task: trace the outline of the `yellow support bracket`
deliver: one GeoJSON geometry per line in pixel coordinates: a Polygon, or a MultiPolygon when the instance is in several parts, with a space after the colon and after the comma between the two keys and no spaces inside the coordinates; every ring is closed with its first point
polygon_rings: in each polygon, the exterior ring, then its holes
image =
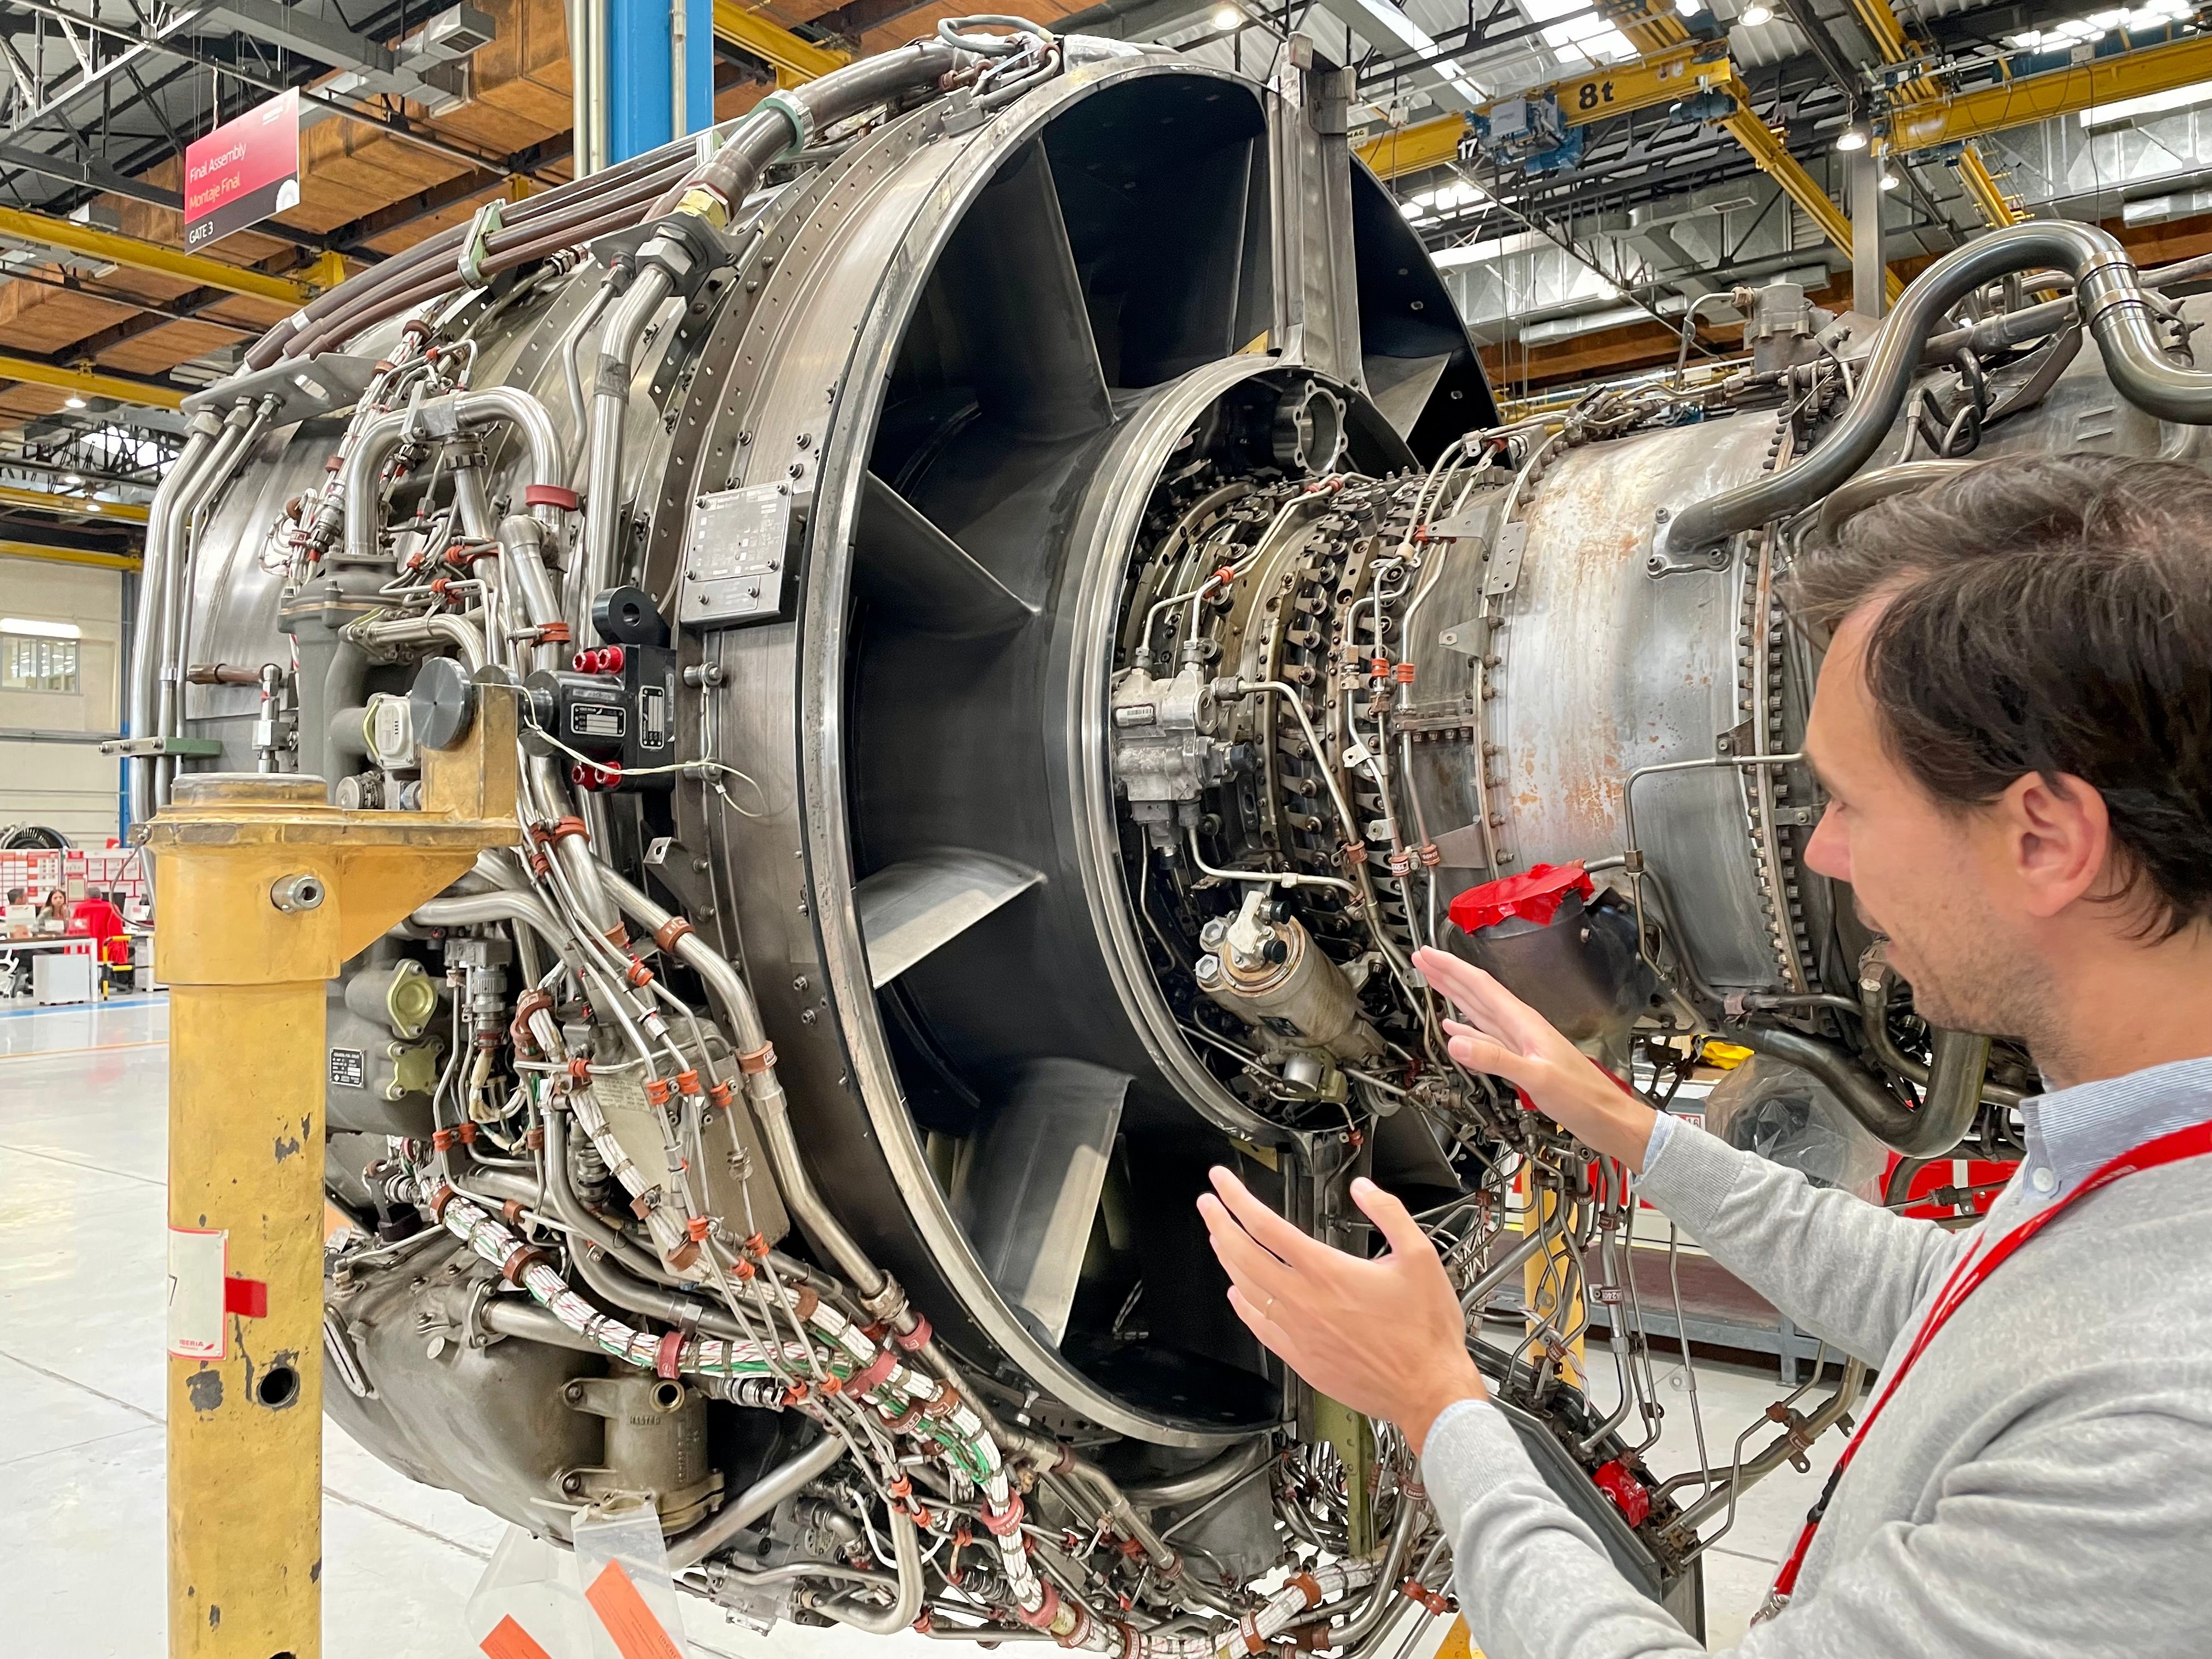
{"type": "Polygon", "coordinates": [[[321,1419],[326,983],[348,960],[471,867],[480,850],[515,842],[517,703],[512,689],[479,683],[471,727],[452,751],[423,750],[423,811],[349,811],[327,805],[323,780],[288,775],[186,774],[146,829],[162,908],[155,970],[171,986],[167,1413],[168,1652],[172,1659],[319,1659],[322,1650],[321,1419]],[[252,1287],[243,1308],[231,1305],[236,1280],[252,1287]]]}
{"type": "MultiPolygon", "coordinates": [[[[1553,97],[1571,126],[1677,100],[1698,89],[1729,85],[1735,78],[1734,68],[1722,45],[1692,42],[1641,59],[1547,83],[1521,94],[1529,100],[1553,97]]],[[[1452,159],[1469,126],[1465,117],[1455,114],[1401,128],[1360,146],[1358,153],[1377,176],[1387,179],[1440,166],[1452,159]]],[[[1494,105],[1484,105],[1477,112],[1486,116],[1494,105]]]]}
{"type": "Polygon", "coordinates": [[[71,368],[0,353],[0,379],[40,386],[77,394],[172,410],[180,409],[185,392],[156,386],[87,368],[71,368]]]}
{"type": "Polygon", "coordinates": [[[817,79],[851,61],[850,54],[808,41],[734,0],[714,0],[713,25],[715,36],[763,60],[775,70],[779,87],[788,87],[817,79]]]}
{"type": "Polygon", "coordinates": [[[1930,97],[1892,106],[1881,149],[1882,154],[1899,154],[1970,139],[2212,79],[2212,36],[2199,36],[2088,61],[2066,69],[2012,80],[1970,92],[1930,97]]]}
{"type": "Polygon", "coordinates": [[[114,501],[0,484],[0,507],[52,514],[60,516],[146,523],[149,517],[149,508],[143,504],[114,501]]]}
{"type": "Polygon", "coordinates": [[[0,557],[132,572],[143,570],[143,559],[137,556],[106,553],[14,539],[0,539],[0,557]]]}
{"type": "MultiPolygon", "coordinates": [[[[1961,184],[1985,220],[1991,227],[2001,228],[2019,222],[2022,216],[2003,195],[1984,161],[1970,144],[1961,153],[1959,168],[1961,184]]],[[[1885,65],[1904,64],[1915,56],[1915,50],[1887,0],[1852,0],[1854,12],[1874,41],[1885,65]]],[[[1940,96],[1940,88],[1930,78],[1920,76],[1905,85],[1905,92],[1917,102],[1940,96]]]]}
{"type": "Polygon", "coordinates": [[[345,279],[343,258],[326,252],[305,277],[278,276],[229,264],[141,239],[21,209],[0,207],[0,234],[114,264],[152,272],[235,294],[288,305],[302,305],[325,289],[345,279]]]}

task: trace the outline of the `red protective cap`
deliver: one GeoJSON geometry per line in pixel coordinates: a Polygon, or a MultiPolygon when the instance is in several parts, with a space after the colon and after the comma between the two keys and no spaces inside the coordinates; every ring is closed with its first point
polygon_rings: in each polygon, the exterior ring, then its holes
{"type": "Polygon", "coordinates": [[[1540,862],[1522,873],[1473,887],[1453,898],[1448,909],[1451,921],[1468,934],[1510,917],[1518,917],[1540,925],[1548,924],[1570,891],[1587,901],[1594,892],[1594,882],[1580,862],[1558,866],[1540,862]]]}
{"type": "Polygon", "coordinates": [[[525,501],[526,507],[550,506],[566,511],[575,511],[580,505],[580,497],[576,492],[556,485],[534,483],[526,487],[525,501]]]}
{"type": "Polygon", "coordinates": [[[1652,1499],[1649,1490],[1628,1468],[1623,1461],[1616,1459],[1603,1464],[1593,1472],[1593,1482],[1614,1503],[1632,1527],[1641,1525],[1650,1513],[1652,1499]]]}

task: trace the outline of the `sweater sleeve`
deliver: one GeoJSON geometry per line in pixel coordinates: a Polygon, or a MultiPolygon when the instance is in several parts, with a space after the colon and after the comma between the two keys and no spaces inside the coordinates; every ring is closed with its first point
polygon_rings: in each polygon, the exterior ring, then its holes
{"type": "MultiPolygon", "coordinates": [[[[2178,1659],[2203,1652],[2202,1614],[2190,1571],[2212,1528],[2212,1436],[2203,1423],[2153,1413],[2118,1413],[2060,1421],[2000,1438],[1986,1455],[1953,1472],[1925,1522],[1892,1522],[1806,1596],[1746,1636],[1734,1659],[1864,1659],[1872,1654],[1938,1654],[1971,1659],[2068,1659],[2120,1648],[2142,1659],[2178,1659]]],[[[1454,1550],[1455,1585],[1474,1644],[1492,1659],[1681,1659],[1705,1650],[1618,1574],[1593,1534],[1547,1489],[1503,1415],[1482,1402],[1463,1401],[1438,1418],[1422,1454],[1424,1479],[1454,1550]]]]}
{"type": "Polygon", "coordinates": [[[1974,1232],[1949,1233],[1929,1220],[1906,1219],[1840,1189],[1814,1188],[1802,1174],[1734,1147],[1686,1121],[1675,1121],[1648,1152],[1637,1193],[1690,1232],[1703,1249],[1801,1328],[1871,1364],[1880,1364],[1915,1309],[1971,1244],[1974,1232]]]}

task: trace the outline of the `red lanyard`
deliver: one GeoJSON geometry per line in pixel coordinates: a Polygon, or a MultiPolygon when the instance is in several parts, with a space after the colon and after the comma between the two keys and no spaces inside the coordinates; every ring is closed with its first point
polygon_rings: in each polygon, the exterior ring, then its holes
{"type": "Polygon", "coordinates": [[[1840,1478],[1877,1417],[1936,1333],[1966,1299],[2001,1264],[2075,1201],[2128,1175],[2185,1159],[2212,1154],[2212,1121],[2170,1132],[2129,1150],[2099,1168],[2066,1197],[2019,1224],[1987,1249],[1961,1261],[1943,1285],[1906,1352],[1843,1451],[1817,1504],[1812,1510],[1758,1617],[1770,1618],[1791,1595],[1804,1559],[1840,1478]]]}

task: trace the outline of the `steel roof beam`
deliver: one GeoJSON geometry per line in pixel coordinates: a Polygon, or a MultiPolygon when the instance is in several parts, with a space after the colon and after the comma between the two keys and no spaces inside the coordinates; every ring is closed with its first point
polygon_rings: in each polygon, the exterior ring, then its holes
{"type": "Polygon", "coordinates": [[[92,398],[95,397],[153,408],[177,410],[180,409],[186,392],[159,382],[93,368],[70,368],[37,358],[0,353],[0,380],[10,380],[92,398]]]}
{"type": "Polygon", "coordinates": [[[236,265],[118,233],[24,210],[0,206],[0,234],[111,264],[161,275],[238,295],[296,307],[346,277],[343,260],[336,254],[325,254],[307,275],[299,277],[276,275],[236,265]]]}

